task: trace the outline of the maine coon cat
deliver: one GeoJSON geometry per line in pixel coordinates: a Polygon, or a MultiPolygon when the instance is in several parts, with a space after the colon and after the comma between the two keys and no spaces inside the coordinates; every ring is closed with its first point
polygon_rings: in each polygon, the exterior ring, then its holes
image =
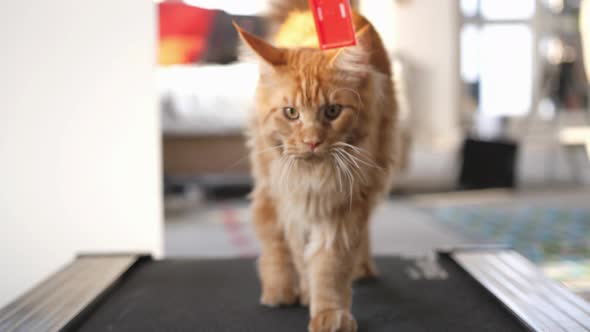
{"type": "Polygon", "coordinates": [[[351,313],[352,281],[356,278],[376,275],[370,253],[368,225],[372,210],[389,189],[393,170],[396,108],[389,58],[378,34],[369,22],[359,14],[353,13],[357,39],[357,46],[325,51],[319,50],[312,13],[307,10],[307,0],[277,1],[285,17],[272,44],[236,27],[245,43],[258,56],[261,66],[255,105],[249,124],[249,142],[255,187],[252,193],[253,222],[261,244],[258,268],[262,289],[261,303],[268,306],[290,305],[297,302],[309,306],[310,318],[309,331],[356,331],[357,325],[351,313]]]}

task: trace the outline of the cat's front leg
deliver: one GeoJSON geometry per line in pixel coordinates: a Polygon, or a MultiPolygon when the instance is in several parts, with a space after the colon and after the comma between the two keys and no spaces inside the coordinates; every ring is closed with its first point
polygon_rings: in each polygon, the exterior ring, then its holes
{"type": "Polygon", "coordinates": [[[378,276],[378,272],[371,253],[370,239],[369,228],[369,224],[367,220],[364,225],[362,231],[360,241],[361,241],[360,246],[358,252],[357,264],[355,265],[354,280],[357,280],[369,278],[373,278],[378,276]]]}
{"type": "Polygon", "coordinates": [[[277,217],[276,207],[273,201],[266,195],[262,192],[258,192],[254,195],[253,208],[253,220],[256,232],[261,242],[261,252],[258,261],[258,271],[261,284],[262,292],[260,300],[261,304],[273,307],[281,305],[291,305],[296,303],[298,299],[298,279],[290,250],[277,217]]]}
{"type": "Polygon", "coordinates": [[[354,265],[356,260],[357,240],[351,239],[353,243],[344,244],[341,239],[337,239],[333,245],[319,245],[315,253],[312,253],[308,259],[308,273],[310,289],[310,310],[311,320],[309,326],[309,332],[326,332],[330,331],[347,332],[356,332],[357,324],[351,313],[352,297],[352,280],[354,272],[354,265]]]}
{"type": "Polygon", "coordinates": [[[305,240],[300,233],[296,232],[286,232],[286,237],[290,247],[294,264],[298,275],[299,288],[298,289],[299,300],[299,304],[303,306],[309,306],[309,283],[307,269],[305,262],[304,256],[305,244],[305,240]]]}

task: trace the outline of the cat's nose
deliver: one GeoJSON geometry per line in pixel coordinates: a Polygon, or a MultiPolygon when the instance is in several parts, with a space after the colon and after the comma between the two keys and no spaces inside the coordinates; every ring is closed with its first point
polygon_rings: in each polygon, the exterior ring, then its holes
{"type": "Polygon", "coordinates": [[[303,140],[303,143],[309,146],[310,150],[313,151],[322,143],[322,141],[317,139],[310,139],[308,140],[303,140]]]}

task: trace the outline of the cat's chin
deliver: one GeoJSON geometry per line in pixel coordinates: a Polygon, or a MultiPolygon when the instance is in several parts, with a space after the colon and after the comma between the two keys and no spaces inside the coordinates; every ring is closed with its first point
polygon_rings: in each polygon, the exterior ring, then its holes
{"type": "Polygon", "coordinates": [[[295,156],[295,159],[298,161],[310,163],[320,163],[326,161],[328,156],[327,154],[310,152],[308,153],[300,154],[295,156]]]}

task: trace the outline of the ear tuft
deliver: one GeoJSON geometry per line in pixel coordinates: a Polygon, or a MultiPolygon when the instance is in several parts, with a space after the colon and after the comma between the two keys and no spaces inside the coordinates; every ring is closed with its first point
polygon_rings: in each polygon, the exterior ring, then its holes
{"type": "Polygon", "coordinates": [[[233,20],[233,24],[239,34],[241,38],[248,47],[260,58],[265,62],[273,66],[278,66],[286,64],[286,50],[276,47],[257,37],[250,33],[245,31],[233,20]]]}

